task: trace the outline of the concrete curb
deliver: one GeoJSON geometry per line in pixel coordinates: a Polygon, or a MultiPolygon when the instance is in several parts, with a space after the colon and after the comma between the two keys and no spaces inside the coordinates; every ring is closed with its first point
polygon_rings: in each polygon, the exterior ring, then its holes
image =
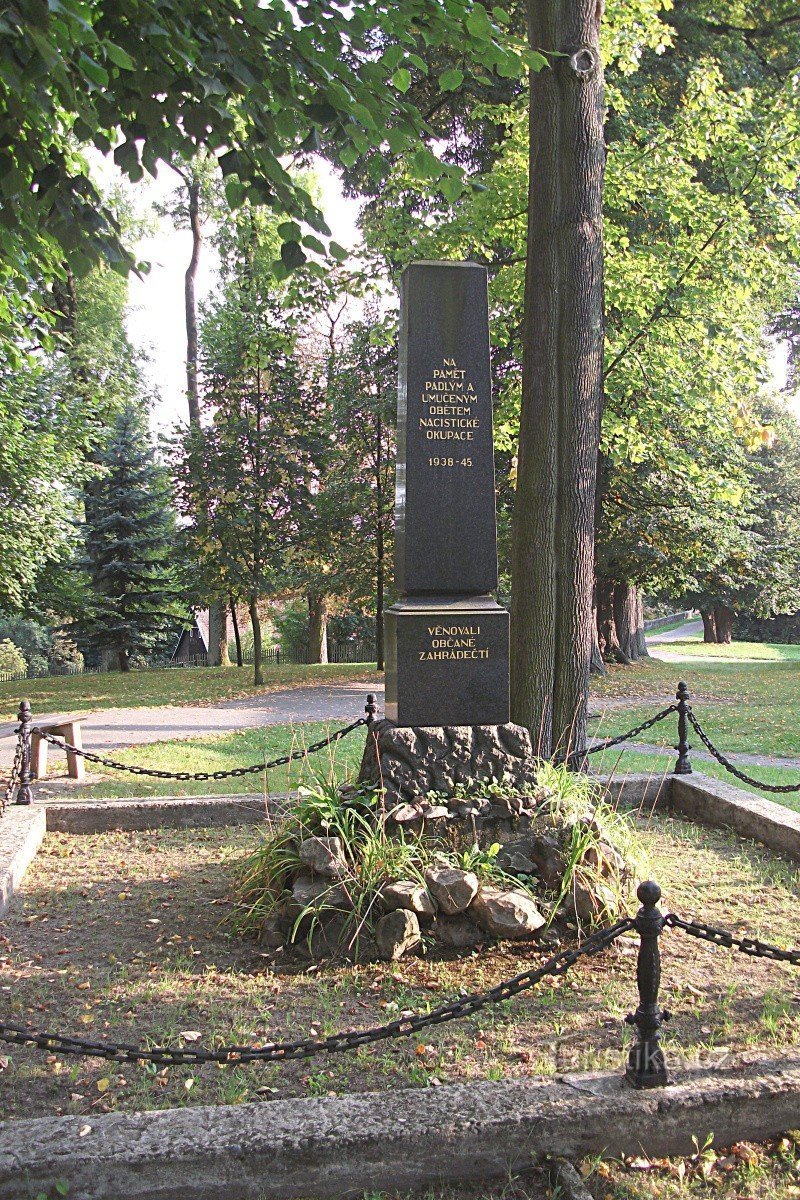
{"type": "Polygon", "coordinates": [[[89,801],[47,802],[45,806],[47,831],[74,834],[93,834],[115,830],[128,831],[169,828],[219,827],[263,823],[269,806],[273,809],[284,807],[293,797],[289,794],[272,794],[268,799],[261,793],[196,797],[168,797],[89,801]]]}
{"type": "Polygon", "coordinates": [[[46,830],[46,818],[44,809],[34,806],[9,806],[0,822],[0,917],[5,913],[14,894],[19,888],[25,873],[40,847],[46,830]]]}
{"type": "Polygon", "coordinates": [[[738,1068],[686,1071],[669,1087],[643,1092],[632,1091],[619,1076],[599,1073],[545,1080],[466,1084],[339,1097],[300,1099],[219,1108],[201,1107],[143,1113],[6,1122],[0,1125],[0,1200],[22,1200],[58,1183],[68,1186],[69,1200],[295,1200],[300,1197],[353,1197],[368,1189],[413,1189],[444,1182],[498,1177],[528,1169],[546,1155],[578,1160],[592,1154],[665,1156],[693,1152],[693,1134],[701,1143],[710,1132],[720,1147],[744,1138],[756,1141],[800,1125],[800,1060],[752,1063],[738,1068]]]}
{"type": "Polygon", "coordinates": [[[755,840],[775,851],[796,861],[800,861],[800,813],[775,802],[746,792],[730,784],[696,773],[689,776],[673,776],[669,796],[669,803],[672,809],[696,822],[733,830],[741,836],[755,840]]]}

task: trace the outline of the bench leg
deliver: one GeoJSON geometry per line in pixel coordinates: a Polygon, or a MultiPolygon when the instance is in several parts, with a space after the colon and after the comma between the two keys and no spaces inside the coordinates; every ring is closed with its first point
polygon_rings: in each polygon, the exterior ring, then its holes
{"type": "Polygon", "coordinates": [[[38,732],[34,730],[31,737],[31,766],[30,771],[32,779],[41,779],[46,776],[48,760],[48,743],[41,736],[38,732]]]}
{"type": "MultiPolygon", "coordinates": [[[[68,751],[67,756],[68,776],[77,781],[83,781],[85,777],[84,759],[79,755],[68,751]]],[[[79,750],[83,749],[80,723],[65,725],[63,732],[66,741],[79,750]]]]}

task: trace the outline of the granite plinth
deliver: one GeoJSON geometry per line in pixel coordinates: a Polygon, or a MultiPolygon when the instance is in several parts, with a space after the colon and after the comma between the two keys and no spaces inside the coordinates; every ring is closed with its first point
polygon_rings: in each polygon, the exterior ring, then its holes
{"type": "Polygon", "coordinates": [[[385,618],[386,642],[386,717],[401,726],[502,725],[509,721],[509,614],[490,597],[409,597],[388,608],[385,618]]]}
{"type": "Polygon", "coordinates": [[[396,583],[401,594],[482,594],[496,589],[498,579],[487,285],[487,269],[472,263],[419,262],[409,265],[403,275],[400,330],[396,498],[396,583]]]}

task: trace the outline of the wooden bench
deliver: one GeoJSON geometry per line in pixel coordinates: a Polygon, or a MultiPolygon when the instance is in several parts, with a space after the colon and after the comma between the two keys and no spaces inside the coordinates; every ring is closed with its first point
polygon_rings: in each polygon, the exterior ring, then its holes
{"type": "MultiPolygon", "coordinates": [[[[89,711],[63,714],[33,714],[32,721],[31,750],[31,779],[43,779],[47,772],[49,744],[38,731],[59,737],[79,750],[82,749],[81,723],[93,714],[89,711]]],[[[84,759],[80,755],[66,751],[67,771],[70,778],[80,781],[85,777],[84,759]]],[[[0,738],[14,735],[18,727],[18,721],[0,726],[0,738]]]]}

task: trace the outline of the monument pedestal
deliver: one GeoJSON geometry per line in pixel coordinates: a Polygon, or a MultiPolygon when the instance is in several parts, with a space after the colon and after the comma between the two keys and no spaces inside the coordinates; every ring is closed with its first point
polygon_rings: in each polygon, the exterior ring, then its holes
{"type": "MultiPolygon", "coordinates": [[[[535,777],[537,762],[528,731],[514,724],[422,727],[398,727],[388,720],[380,720],[369,729],[358,781],[385,789],[385,807],[392,810],[397,804],[423,805],[419,815],[424,816],[430,793],[449,798],[458,786],[478,782],[502,782],[510,792],[523,792],[535,777]]],[[[511,816],[511,808],[499,815],[511,816]]],[[[485,805],[494,812],[494,806],[485,801],[485,805]]],[[[433,803],[440,806],[443,800],[437,799],[433,803]]]]}
{"type": "Polygon", "coordinates": [[[386,718],[399,726],[432,726],[503,725],[509,721],[509,614],[489,596],[408,596],[389,608],[385,615],[386,645],[386,718]]]}

